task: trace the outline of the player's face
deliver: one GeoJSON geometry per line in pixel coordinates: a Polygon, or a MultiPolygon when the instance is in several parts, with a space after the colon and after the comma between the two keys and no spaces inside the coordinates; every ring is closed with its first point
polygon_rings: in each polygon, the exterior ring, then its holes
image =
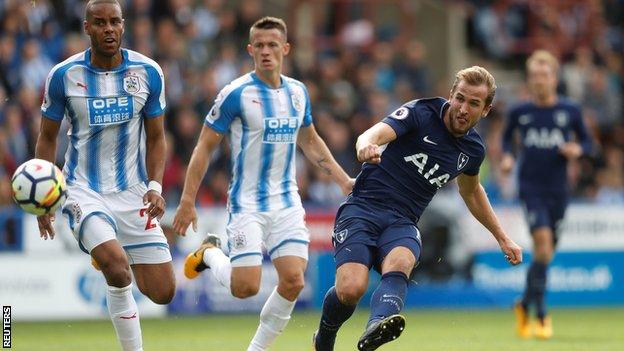
{"type": "Polygon", "coordinates": [[[253,57],[256,70],[267,72],[277,71],[281,72],[283,57],[289,53],[290,47],[289,43],[287,43],[284,35],[279,29],[254,29],[251,36],[251,41],[247,48],[249,55],[253,57]]]}
{"type": "Polygon", "coordinates": [[[446,123],[447,127],[452,134],[456,136],[460,136],[465,134],[474,126],[478,123],[480,119],[486,116],[492,106],[485,103],[488,93],[487,85],[471,85],[462,80],[451,93],[449,100],[450,104],[446,123]]]}
{"type": "Polygon", "coordinates": [[[97,54],[110,57],[118,53],[120,47],[122,35],[124,31],[124,21],[121,13],[121,9],[118,5],[109,3],[103,3],[92,5],[86,20],[84,22],[85,31],[90,37],[92,50],[97,54]]]}
{"type": "Polygon", "coordinates": [[[546,98],[556,94],[557,80],[556,73],[551,66],[545,63],[535,62],[528,67],[527,78],[528,86],[532,94],[541,98],[546,98]]]}

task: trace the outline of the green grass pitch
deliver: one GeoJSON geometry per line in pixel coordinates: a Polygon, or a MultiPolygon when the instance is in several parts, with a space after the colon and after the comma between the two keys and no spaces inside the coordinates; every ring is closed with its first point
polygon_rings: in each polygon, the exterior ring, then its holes
{"type": "MultiPolygon", "coordinates": [[[[407,327],[402,336],[394,342],[382,346],[379,350],[460,351],[515,351],[538,350],[593,351],[624,350],[624,308],[579,309],[553,309],[551,312],[555,334],[551,341],[521,340],[515,337],[512,310],[406,310],[407,327]]],[[[258,315],[207,315],[196,317],[171,317],[167,319],[142,319],[144,346],[145,351],[207,350],[226,351],[244,351],[257,326],[258,315]]],[[[38,351],[100,351],[119,350],[110,321],[73,321],[67,322],[13,323],[12,330],[13,350],[38,351]]],[[[272,347],[271,351],[311,350],[311,334],[316,329],[320,311],[295,312],[287,328],[272,347]]],[[[340,330],[335,351],[353,351],[367,317],[367,311],[363,310],[355,314],[340,330]]]]}

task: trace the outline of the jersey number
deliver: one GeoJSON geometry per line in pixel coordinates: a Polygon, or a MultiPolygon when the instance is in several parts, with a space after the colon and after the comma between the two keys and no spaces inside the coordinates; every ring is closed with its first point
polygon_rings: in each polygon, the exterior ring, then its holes
{"type": "MultiPolygon", "coordinates": [[[[153,223],[152,222],[153,218],[149,217],[146,223],[145,230],[149,230],[155,228],[157,224],[153,223]]],[[[144,217],[147,211],[147,208],[143,208],[139,210],[140,217],[144,217]]]]}
{"type": "Polygon", "coordinates": [[[404,157],[404,161],[413,163],[417,167],[418,171],[424,178],[430,182],[430,184],[435,185],[438,189],[445,185],[450,178],[449,174],[444,174],[440,176],[432,178],[433,174],[438,170],[440,166],[436,163],[430,169],[425,172],[425,168],[428,159],[428,155],[423,153],[419,153],[410,156],[404,157]]]}

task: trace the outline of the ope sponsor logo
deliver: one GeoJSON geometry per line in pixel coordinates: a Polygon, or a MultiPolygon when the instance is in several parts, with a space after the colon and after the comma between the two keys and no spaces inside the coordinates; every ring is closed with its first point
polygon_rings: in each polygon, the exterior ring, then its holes
{"type": "Polygon", "coordinates": [[[3,306],[2,310],[3,312],[3,338],[2,347],[5,348],[11,348],[11,306],[3,306]]]}
{"type": "Polygon", "coordinates": [[[129,105],[129,101],[128,97],[124,96],[124,97],[99,98],[89,100],[91,105],[95,109],[105,109],[117,107],[124,107],[129,105]]]}
{"type": "Polygon", "coordinates": [[[299,121],[297,117],[270,117],[264,119],[264,128],[263,143],[294,143],[296,133],[299,125],[299,121]]]}
{"type": "Polygon", "coordinates": [[[91,126],[98,125],[116,124],[125,122],[132,118],[133,104],[133,100],[127,96],[123,96],[119,97],[97,98],[87,98],[89,110],[89,122],[91,126]]]}
{"type": "Polygon", "coordinates": [[[267,127],[271,129],[292,129],[297,128],[298,124],[298,119],[293,117],[289,117],[285,118],[269,118],[265,119],[267,127]]]}

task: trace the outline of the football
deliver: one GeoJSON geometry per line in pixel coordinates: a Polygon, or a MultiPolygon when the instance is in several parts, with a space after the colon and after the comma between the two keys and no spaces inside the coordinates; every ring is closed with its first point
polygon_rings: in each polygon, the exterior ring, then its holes
{"type": "Polygon", "coordinates": [[[61,171],[52,163],[48,161],[40,159],[31,159],[18,167],[15,172],[12,178],[12,193],[14,201],[25,211],[38,216],[53,212],[61,205],[63,204],[67,196],[65,179],[61,171]]]}

